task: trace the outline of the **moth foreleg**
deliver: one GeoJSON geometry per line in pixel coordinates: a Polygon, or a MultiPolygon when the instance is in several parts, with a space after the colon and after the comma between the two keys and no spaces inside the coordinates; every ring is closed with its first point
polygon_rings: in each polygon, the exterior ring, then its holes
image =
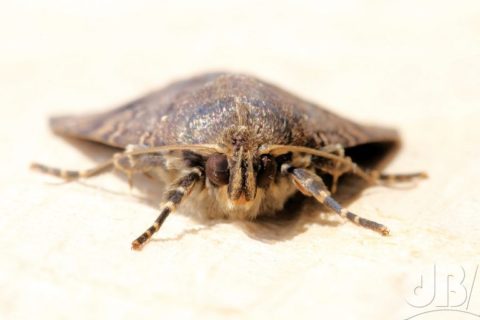
{"type": "Polygon", "coordinates": [[[203,176],[203,171],[196,167],[192,167],[190,171],[173,183],[165,194],[165,198],[160,207],[160,214],[151,226],[140,236],[132,242],[132,249],[136,250],[140,250],[151,237],[154,233],[158,231],[163,223],[170,213],[174,211],[186,196],[188,196],[197,181],[203,176]]]}
{"type": "Polygon", "coordinates": [[[389,235],[389,229],[385,226],[374,221],[366,219],[355,214],[342,207],[330,194],[322,179],[317,175],[309,170],[302,168],[297,168],[287,164],[283,164],[281,168],[282,173],[289,175],[297,188],[306,195],[315,197],[320,202],[341,216],[358,225],[375,231],[385,235],[389,235]]]}

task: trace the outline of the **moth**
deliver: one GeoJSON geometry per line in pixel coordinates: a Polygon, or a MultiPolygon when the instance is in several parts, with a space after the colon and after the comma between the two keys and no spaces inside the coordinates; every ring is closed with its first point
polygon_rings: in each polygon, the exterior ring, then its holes
{"type": "Polygon", "coordinates": [[[332,195],[336,191],[339,178],[346,174],[356,175],[373,185],[398,182],[427,177],[423,172],[395,175],[383,173],[360,164],[365,163],[399,143],[398,133],[391,129],[357,124],[259,79],[247,75],[227,73],[209,73],[174,83],[111,111],[93,115],[53,117],[50,121],[51,128],[58,134],[102,143],[120,149],[110,160],[91,169],[82,171],[63,170],[34,163],[31,168],[68,180],[91,177],[113,170],[119,170],[129,177],[141,173],[157,176],[166,182],[168,187],[159,206],[160,214],[150,227],[132,242],[132,249],[140,250],[164,222],[167,217],[181,205],[190,202],[198,213],[210,218],[253,219],[262,215],[275,215],[293,195],[299,192],[308,197],[313,197],[335,213],[360,226],[388,235],[390,230],[384,225],[361,217],[342,207],[332,195]]]}

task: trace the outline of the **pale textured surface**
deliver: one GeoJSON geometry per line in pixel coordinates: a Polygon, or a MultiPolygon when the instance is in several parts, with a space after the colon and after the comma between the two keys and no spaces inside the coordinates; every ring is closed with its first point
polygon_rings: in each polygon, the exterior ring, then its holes
{"type": "MultiPolygon", "coordinates": [[[[479,199],[480,93],[480,4],[476,1],[457,1],[447,6],[435,1],[411,1],[384,3],[378,1],[316,2],[255,3],[233,2],[219,6],[212,1],[159,4],[152,2],[100,1],[87,5],[77,1],[63,1],[2,3],[0,13],[0,85],[2,165],[0,171],[0,317],[5,319],[112,318],[234,318],[274,316],[317,319],[319,315],[370,319],[403,318],[420,310],[409,307],[404,299],[413,291],[409,278],[419,278],[421,268],[441,264],[476,266],[480,252],[480,203],[479,199]],[[183,76],[219,69],[252,73],[356,120],[394,126],[401,130],[405,147],[388,168],[389,172],[426,169],[432,178],[411,189],[369,188],[349,206],[353,211],[387,224],[394,232],[387,239],[349,224],[336,223],[336,217],[308,215],[284,226],[261,226],[223,221],[206,226],[181,213],[171,216],[158,235],[142,252],[130,251],[130,241],[146,228],[157,215],[155,205],[159,191],[147,182],[140,183],[147,195],[135,188],[131,194],[123,177],[108,174],[82,183],[61,184],[55,179],[27,171],[32,160],[70,168],[86,168],[109,154],[100,148],[88,144],[70,143],[49,133],[46,120],[52,114],[103,110],[183,76]]],[[[468,309],[480,314],[480,282],[478,278],[468,309]]]]}

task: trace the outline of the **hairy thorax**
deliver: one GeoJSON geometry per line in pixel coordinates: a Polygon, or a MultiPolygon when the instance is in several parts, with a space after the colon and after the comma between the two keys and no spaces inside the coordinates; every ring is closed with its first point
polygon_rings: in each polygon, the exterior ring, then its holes
{"type": "Polygon", "coordinates": [[[253,200],[243,205],[236,205],[231,202],[227,195],[226,186],[219,188],[214,187],[207,181],[205,187],[198,185],[192,192],[192,200],[186,202],[187,212],[206,218],[213,219],[219,218],[236,219],[245,219],[252,220],[259,216],[266,215],[273,215],[284,207],[285,202],[296,192],[296,188],[287,179],[282,177],[276,183],[272,183],[268,189],[258,188],[255,196],[253,200]]]}

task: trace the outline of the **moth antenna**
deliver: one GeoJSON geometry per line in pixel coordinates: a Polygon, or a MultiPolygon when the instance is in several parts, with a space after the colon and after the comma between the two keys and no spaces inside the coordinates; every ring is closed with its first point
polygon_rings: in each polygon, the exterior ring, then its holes
{"type": "Polygon", "coordinates": [[[141,149],[137,149],[125,152],[125,154],[130,155],[137,155],[155,153],[159,153],[167,151],[173,151],[177,150],[180,151],[184,150],[189,151],[197,151],[204,152],[208,154],[219,153],[226,153],[226,150],[220,146],[215,144],[188,144],[184,145],[169,145],[154,147],[146,147],[141,149]]]}
{"type": "Polygon", "coordinates": [[[300,146],[280,145],[264,145],[260,150],[260,154],[270,154],[274,156],[284,153],[291,152],[300,152],[317,156],[346,163],[351,163],[346,158],[338,155],[333,154],[334,150],[329,150],[315,149],[307,147],[300,146]]]}

